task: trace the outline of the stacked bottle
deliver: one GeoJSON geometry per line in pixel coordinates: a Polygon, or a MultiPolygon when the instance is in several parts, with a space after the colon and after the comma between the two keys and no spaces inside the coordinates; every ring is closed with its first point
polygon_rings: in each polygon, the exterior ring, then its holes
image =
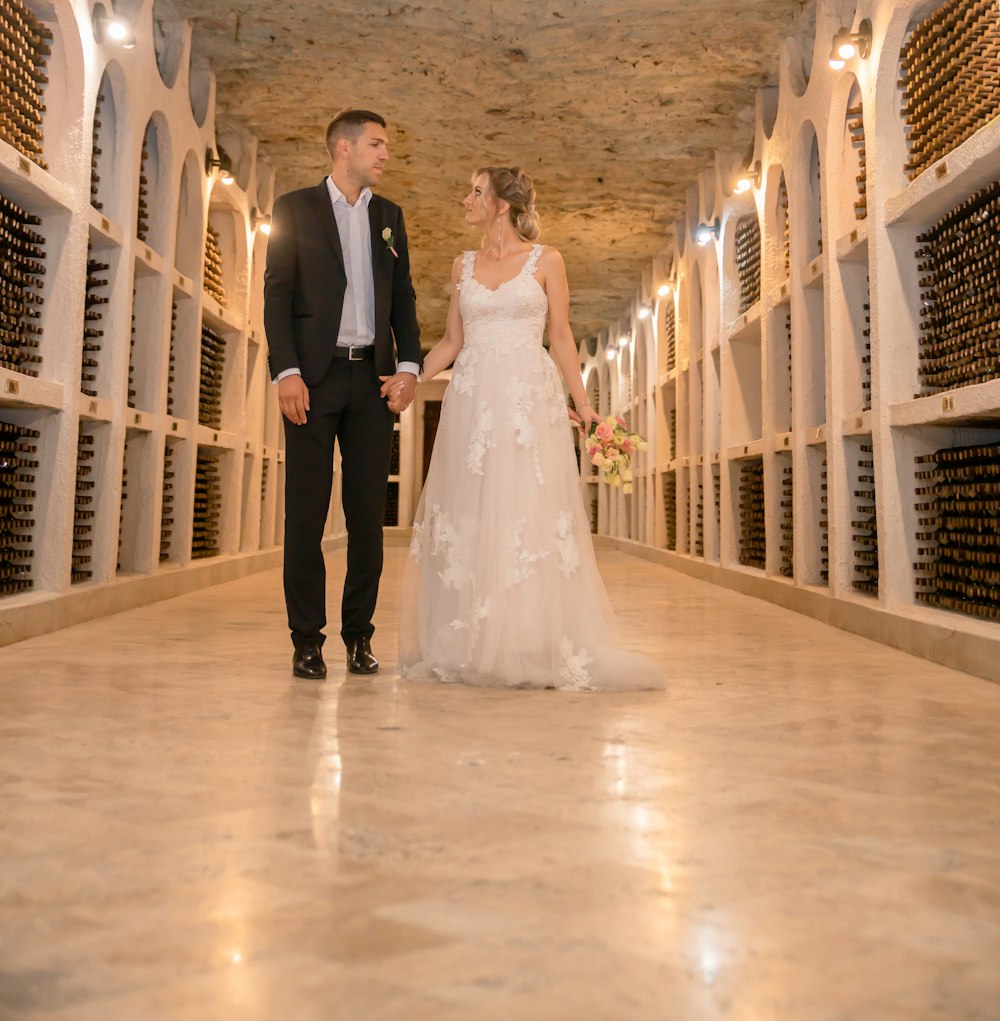
{"type": "Polygon", "coordinates": [[[740,537],[739,544],[739,561],[742,565],[764,570],[766,562],[766,541],[764,504],[764,475],[762,458],[753,458],[740,463],[739,504],[740,537]]]}
{"type": "Polygon", "coordinates": [[[51,51],[52,33],[18,0],[0,0],[0,107],[0,140],[9,144],[40,166],[45,167],[43,160],[43,124],[46,108],[42,100],[47,80],[46,67],[51,51]]]}
{"type": "Polygon", "coordinates": [[[35,527],[34,508],[39,431],[0,419],[0,596],[15,594],[32,587],[33,534],[35,527]]]}
{"type": "Polygon", "coordinates": [[[92,576],[93,527],[95,514],[94,493],[96,482],[94,476],[95,436],[87,432],[81,423],[78,434],[76,482],[72,549],[71,583],[75,584],[89,580],[92,576]]]}
{"type": "Polygon", "coordinates": [[[39,323],[43,304],[42,284],[45,273],[45,238],[33,228],[41,226],[42,221],[0,194],[0,265],[4,266],[0,279],[0,367],[37,378],[42,359],[40,353],[41,327],[39,323]]]}

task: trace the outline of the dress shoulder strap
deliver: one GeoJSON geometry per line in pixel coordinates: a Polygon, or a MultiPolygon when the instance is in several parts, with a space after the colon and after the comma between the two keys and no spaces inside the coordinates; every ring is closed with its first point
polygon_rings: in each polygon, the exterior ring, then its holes
{"type": "Polygon", "coordinates": [[[468,283],[472,276],[475,256],[475,251],[467,251],[463,253],[463,266],[459,284],[459,288],[468,283]]]}
{"type": "Polygon", "coordinates": [[[527,259],[524,267],[526,272],[532,274],[536,271],[537,264],[544,248],[542,244],[535,244],[527,259]]]}

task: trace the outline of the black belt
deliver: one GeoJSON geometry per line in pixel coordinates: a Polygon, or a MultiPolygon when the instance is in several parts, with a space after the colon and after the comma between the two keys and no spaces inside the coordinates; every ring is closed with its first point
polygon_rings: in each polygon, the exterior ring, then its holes
{"type": "Polygon", "coordinates": [[[360,361],[374,356],[374,345],[353,346],[349,347],[345,346],[336,346],[333,353],[335,358],[346,359],[350,361],[360,361]]]}

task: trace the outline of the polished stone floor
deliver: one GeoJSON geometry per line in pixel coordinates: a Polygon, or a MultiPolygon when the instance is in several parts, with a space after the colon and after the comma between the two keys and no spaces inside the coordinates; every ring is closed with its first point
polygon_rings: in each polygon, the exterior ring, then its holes
{"type": "MultiPolygon", "coordinates": [[[[346,678],[338,655],[326,684],[292,681],[276,571],[0,649],[0,1018],[16,1021],[658,1021],[997,1021],[1000,1002],[1000,687],[918,660],[774,607],[615,553],[601,554],[602,567],[631,645],[662,657],[671,680],[665,692],[615,696],[415,686],[396,680],[392,670],[394,598],[404,551],[390,549],[376,647],[386,668],[376,680],[346,678]]],[[[339,585],[343,556],[334,555],[331,588],[339,585]]]]}

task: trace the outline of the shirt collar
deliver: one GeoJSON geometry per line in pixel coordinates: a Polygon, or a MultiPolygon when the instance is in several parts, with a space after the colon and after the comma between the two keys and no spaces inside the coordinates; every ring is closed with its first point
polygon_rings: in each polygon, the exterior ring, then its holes
{"type": "MultiPolygon", "coordinates": [[[[350,208],[356,208],[349,205],[346,198],[337,186],[333,179],[332,175],[328,175],[327,180],[328,189],[330,193],[332,202],[335,206],[340,200],[350,208]]],[[[369,206],[372,196],[371,188],[365,187],[361,192],[359,202],[364,204],[365,209],[369,206]]]]}

